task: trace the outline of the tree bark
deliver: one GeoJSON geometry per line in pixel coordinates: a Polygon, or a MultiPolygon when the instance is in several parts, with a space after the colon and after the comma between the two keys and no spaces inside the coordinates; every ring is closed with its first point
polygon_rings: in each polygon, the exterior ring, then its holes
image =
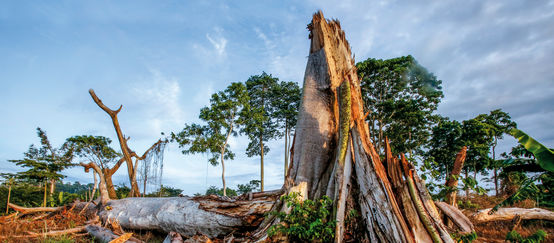
{"type": "Polygon", "coordinates": [[[444,202],[435,202],[435,205],[444,213],[446,217],[454,223],[464,234],[466,233],[470,233],[474,231],[475,231],[474,227],[471,221],[456,207],[444,202]]]}
{"type": "Polygon", "coordinates": [[[116,110],[112,110],[105,106],[99,98],[95,94],[94,90],[90,89],[89,92],[95,103],[109,115],[112,120],[113,125],[115,129],[124,159],[127,165],[128,174],[131,186],[131,190],[129,194],[130,197],[136,196],[140,196],[140,192],[135,178],[134,177],[135,173],[135,169],[131,157],[131,152],[127,144],[127,139],[125,139],[121,130],[117,116],[117,114],[122,110],[122,105],[116,110]]]}
{"type": "Polygon", "coordinates": [[[99,212],[100,218],[104,221],[108,220],[112,221],[116,220],[124,228],[142,230],[160,230],[166,232],[174,231],[184,236],[192,236],[198,233],[204,234],[209,237],[214,237],[223,236],[235,231],[242,231],[255,228],[260,222],[264,215],[273,205],[275,197],[261,198],[251,201],[227,201],[221,200],[216,197],[191,198],[187,197],[177,197],[175,198],[128,198],[109,201],[104,208],[110,208],[99,212]]]}

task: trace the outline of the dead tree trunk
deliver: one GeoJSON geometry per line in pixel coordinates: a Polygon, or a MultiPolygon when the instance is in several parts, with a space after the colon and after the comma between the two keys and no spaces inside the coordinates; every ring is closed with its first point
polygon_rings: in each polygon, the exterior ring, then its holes
{"type": "MultiPolygon", "coordinates": [[[[296,131],[290,173],[284,188],[286,192],[291,186],[307,183],[307,198],[315,199],[325,195],[335,200],[335,217],[337,224],[335,242],[343,242],[345,208],[353,207],[347,203],[356,200],[367,228],[365,233],[371,242],[413,242],[418,241],[453,242],[445,227],[439,219],[438,212],[412,166],[404,159],[387,170],[383,165],[378,154],[370,140],[369,128],[364,119],[362,96],[354,62],[348,43],[338,21],[327,21],[322,13],[318,12],[313,17],[312,21],[309,25],[311,45],[304,81],[303,92],[296,131]],[[403,185],[394,191],[387,172],[397,175],[392,182],[403,185]],[[346,200],[351,197],[352,185],[358,185],[358,198],[346,200]],[[414,231],[419,225],[420,231],[414,231]]],[[[266,237],[263,232],[257,232],[256,236],[262,239],[266,237]]],[[[273,210],[279,210],[283,205],[276,204],[273,210]]],[[[277,224],[277,220],[266,224],[277,224]]],[[[262,225],[261,231],[269,227],[262,225]]]]}

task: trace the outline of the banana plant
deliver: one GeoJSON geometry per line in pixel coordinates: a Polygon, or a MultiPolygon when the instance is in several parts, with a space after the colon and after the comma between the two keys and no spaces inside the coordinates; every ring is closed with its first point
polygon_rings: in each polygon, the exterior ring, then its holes
{"type": "MultiPolygon", "coordinates": [[[[554,172],[554,152],[527,134],[520,130],[515,128],[510,130],[509,134],[516,138],[521,145],[535,156],[536,162],[540,167],[546,171],[554,172]]],[[[535,197],[542,192],[535,183],[544,173],[543,174],[526,179],[523,183],[519,190],[492,208],[489,214],[493,213],[499,208],[503,206],[508,205],[524,200],[525,199],[535,197]]],[[[508,159],[502,164],[507,165],[513,163],[514,159],[508,159]]]]}
{"type": "Polygon", "coordinates": [[[519,143],[523,145],[526,149],[534,155],[538,164],[545,170],[552,172],[554,172],[554,151],[553,151],[531,137],[522,131],[518,129],[511,129],[509,134],[518,139],[519,143]]]}

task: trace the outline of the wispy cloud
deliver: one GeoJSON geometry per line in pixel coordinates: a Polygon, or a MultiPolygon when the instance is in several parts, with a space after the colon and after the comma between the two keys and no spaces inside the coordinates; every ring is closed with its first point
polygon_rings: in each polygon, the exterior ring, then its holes
{"type": "Polygon", "coordinates": [[[227,54],[226,53],[227,39],[222,35],[223,30],[220,28],[215,28],[215,34],[210,35],[210,33],[206,33],[206,37],[213,47],[218,56],[223,57],[227,54]]]}

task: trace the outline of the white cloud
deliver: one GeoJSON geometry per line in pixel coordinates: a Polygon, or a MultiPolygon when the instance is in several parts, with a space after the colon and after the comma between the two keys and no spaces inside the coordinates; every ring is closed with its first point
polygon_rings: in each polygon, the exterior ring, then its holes
{"type": "Polygon", "coordinates": [[[151,132],[156,135],[163,131],[176,125],[181,125],[184,121],[184,116],[179,101],[181,94],[181,88],[177,79],[173,77],[166,77],[159,71],[155,69],[150,69],[151,76],[134,87],[131,92],[131,95],[137,99],[137,103],[145,109],[148,117],[147,121],[151,128],[151,132]]]}
{"type": "Polygon", "coordinates": [[[213,35],[213,36],[208,33],[207,32],[206,37],[213,47],[218,56],[222,57],[226,55],[226,50],[227,40],[222,34],[222,29],[216,27],[215,31],[215,35],[213,35]]]}

